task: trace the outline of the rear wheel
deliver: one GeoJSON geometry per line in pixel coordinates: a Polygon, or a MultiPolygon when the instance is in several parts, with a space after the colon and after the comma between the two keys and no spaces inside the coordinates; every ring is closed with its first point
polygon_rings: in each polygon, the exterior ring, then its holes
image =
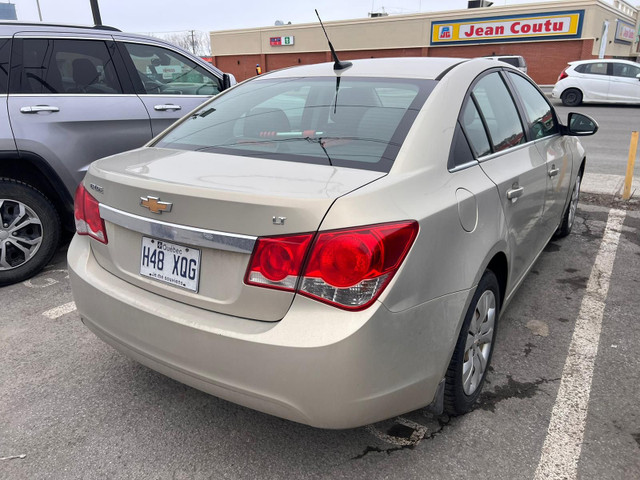
{"type": "Polygon", "coordinates": [[[445,379],[444,407],[448,413],[456,415],[465,413],[471,410],[481,391],[489,367],[496,335],[500,303],[499,285],[495,274],[488,269],[483,275],[479,283],[464,321],[445,379]]]}
{"type": "Polygon", "coordinates": [[[583,96],[579,89],[571,88],[566,90],[562,93],[561,98],[562,103],[566,106],[578,106],[582,101],[583,96]]]}
{"type": "Polygon", "coordinates": [[[11,284],[25,280],[36,274],[49,262],[57,247],[60,235],[60,221],[59,216],[53,205],[44,195],[34,188],[24,183],[9,179],[0,179],[0,286],[11,284]]]}

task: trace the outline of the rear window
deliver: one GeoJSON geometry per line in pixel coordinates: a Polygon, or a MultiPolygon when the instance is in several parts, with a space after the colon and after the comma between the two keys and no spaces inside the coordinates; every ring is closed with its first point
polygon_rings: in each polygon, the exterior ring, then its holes
{"type": "Polygon", "coordinates": [[[389,170],[418,112],[437,82],[432,80],[378,79],[363,78],[315,77],[276,79],[260,78],[241,85],[217,97],[192,114],[188,119],[172,129],[154,144],[154,147],[230,154],[280,160],[332,165],[381,171],[389,170]]]}

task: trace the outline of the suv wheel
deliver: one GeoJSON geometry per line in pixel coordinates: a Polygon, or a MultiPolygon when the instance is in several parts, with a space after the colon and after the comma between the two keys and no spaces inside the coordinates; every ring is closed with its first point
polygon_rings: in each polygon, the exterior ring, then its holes
{"type": "Polygon", "coordinates": [[[0,182],[0,286],[11,284],[25,280],[36,274],[49,262],[56,250],[60,235],[60,220],[57,211],[48,199],[36,189],[27,184],[14,180],[2,178],[0,182]]]}

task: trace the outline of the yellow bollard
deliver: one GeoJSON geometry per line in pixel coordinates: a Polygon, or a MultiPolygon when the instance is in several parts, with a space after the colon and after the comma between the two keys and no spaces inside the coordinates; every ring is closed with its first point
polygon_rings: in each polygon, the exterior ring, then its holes
{"type": "Polygon", "coordinates": [[[623,193],[623,200],[629,200],[631,195],[631,190],[635,160],[638,143],[639,135],[639,131],[633,131],[632,133],[629,153],[628,162],[623,193]]]}

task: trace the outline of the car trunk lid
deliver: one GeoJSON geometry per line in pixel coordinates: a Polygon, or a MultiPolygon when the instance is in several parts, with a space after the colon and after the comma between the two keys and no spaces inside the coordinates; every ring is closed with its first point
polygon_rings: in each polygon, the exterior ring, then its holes
{"type": "Polygon", "coordinates": [[[243,280],[256,237],[316,231],[326,213],[335,199],[385,175],[381,172],[217,154],[150,148],[144,148],[100,160],[92,165],[84,181],[85,188],[99,201],[101,216],[106,220],[108,245],[92,241],[92,249],[101,266],[115,275],[142,288],[187,304],[222,313],[265,321],[277,321],[285,315],[294,293],[247,286],[243,280]],[[169,269],[163,279],[157,278],[159,256],[169,269]],[[152,252],[161,249],[165,252],[151,261],[152,252]]]}

